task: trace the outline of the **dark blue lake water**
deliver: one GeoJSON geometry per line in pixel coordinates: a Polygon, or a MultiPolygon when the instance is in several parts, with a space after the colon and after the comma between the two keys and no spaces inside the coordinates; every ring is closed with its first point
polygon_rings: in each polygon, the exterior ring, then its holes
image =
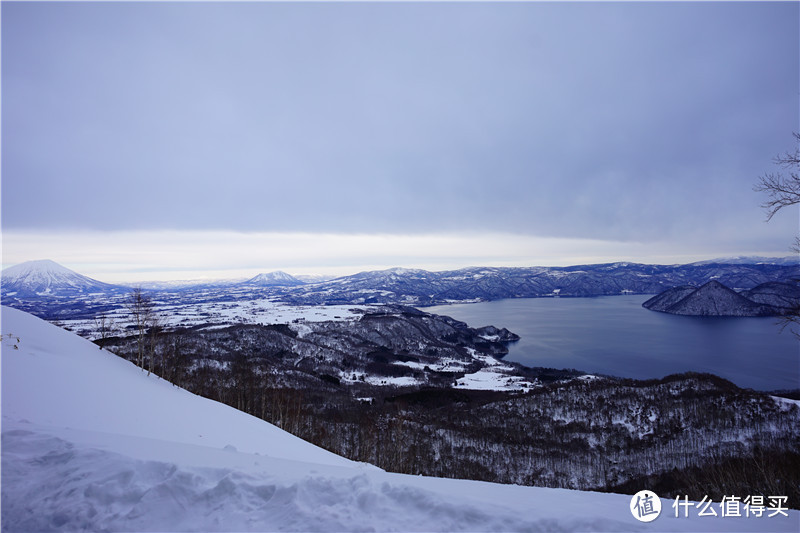
{"type": "Polygon", "coordinates": [[[764,390],[800,388],[800,341],[787,329],[781,332],[775,318],[715,318],[675,316],[646,310],[640,306],[650,296],[636,295],[587,298],[550,298],[510,299],[474,304],[459,304],[424,308],[426,312],[448,315],[476,327],[487,325],[505,327],[521,336],[520,341],[511,345],[507,359],[531,366],[578,369],[584,371],[639,379],[660,378],[666,375],[687,371],[710,372],[725,378],[742,387],[764,390]]]}

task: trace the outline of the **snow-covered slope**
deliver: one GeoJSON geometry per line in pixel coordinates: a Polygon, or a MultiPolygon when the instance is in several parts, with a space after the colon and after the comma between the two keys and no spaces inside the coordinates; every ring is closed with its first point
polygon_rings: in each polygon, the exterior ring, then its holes
{"type": "Polygon", "coordinates": [[[318,448],[258,419],[219,403],[199,397],[154,376],[148,376],[134,365],[69,332],[14,309],[2,307],[3,352],[2,363],[2,413],[4,418],[23,419],[43,424],[210,447],[220,449],[230,445],[243,452],[264,454],[279,458],[342,465],[351,463],[336,455],[318,448]]]}
{"type": "Polygon", "coordinates": [[[51,260],[39,260],[25,262],[2,270],[2,290],[3,296],[33,297],[40,296],[66,296],[98,292],[111,292],[122,288],[113,285],[101,282],[75,272],[51,260]]]}
{"type": "Polygon", "coordinates": [[[354,463],[299,440],[262,421],[177,388],[74,335],[20,311],[2,307],[2,530],[7,531],[75,530],[200,531],[272,531],[276,530],[329,531],[372,530],[433,531],[469,530],[548,531],[797,531],[800,513],[791,510],[786,517],[698,518],[695,511],[687,518],[675,518],[665,499],[661,517],[648,525],[635,520],[629,510],[630,496],[535,488],[389,474],[368,465],[354,463]]]}

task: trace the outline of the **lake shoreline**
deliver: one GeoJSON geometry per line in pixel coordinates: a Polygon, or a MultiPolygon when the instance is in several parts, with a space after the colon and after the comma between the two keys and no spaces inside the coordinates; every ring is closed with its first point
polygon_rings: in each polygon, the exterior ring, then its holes
{"type": "Polygon", "coordinates": [[[774,317],[696,317],[672,315],[650,311],[640,306],[648,295],[622,295],[615,296],[514,298],[472,303],[456,303],[425,307],[425,312],[447,315],[475,327],[489,324],[506,328],[522,337],[519,341],[509,344],[509,353],[503,359],[533,368],[579,369],[586,373],[634,379],[659,379],[672,374],[690,371],[717,375],[741,387],[766,392],[794,391],[800,387],[800,364],[797,357],[800,346],[789,330],[781,333],[774,317]]]}

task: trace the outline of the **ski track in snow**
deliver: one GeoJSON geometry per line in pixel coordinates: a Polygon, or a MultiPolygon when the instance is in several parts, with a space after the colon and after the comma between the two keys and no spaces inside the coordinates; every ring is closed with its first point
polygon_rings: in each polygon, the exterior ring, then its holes
{"type": "Polygon", "coordinates": [[[333,455],[246,414],[179,389],[72,334],[19,311],[2,308],[2,531],[271,531],[282,530],[305,531],[798,531],[800,512],[791,510],[788,517],[760,518],[673,518],[667,499],[661,517],[651,524],[637,522],[629,511],[630,496],[518,486],[395,474],[333,455]]]}

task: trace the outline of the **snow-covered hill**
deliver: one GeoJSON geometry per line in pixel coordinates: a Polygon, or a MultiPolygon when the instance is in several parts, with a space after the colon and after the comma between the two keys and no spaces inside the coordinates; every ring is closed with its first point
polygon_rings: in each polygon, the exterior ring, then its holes
{"type": "Polygon", "coordinates": [[[770,305],[774,307],[785,309],[796,309],[800,304],[800,286],[797,282],[791,283],[770,282],[759,285],[749,290],[743,291],[741,294],[748,299],[756,303],[770,305]]]}
{"type": "Polygon", "coordinates": [[[303,285],[304,282],[282,271],[274,271],[272,272],[259,274],[241,284],[247,286],[260,286],[264,287],[271,286],[290,286],[303,285]]]}
{"type": "Polygon", "coordinates": [[[4,269],[1,276],[3,297],[53,297],[83,295],[93,293],[113,293],[124,288],[98,281],[73,271],[51,260],[38,260],[26,262],[4,269]]]}
{"type": "MultiPolygon", "coordinates": [[[[670,289],[644,302],[642,306],[651,310],[679,315],[696,316],[772,316],[780,314],[780,309],[773,306],[752,301],[715,280],[712,280],[698,288],[683,286],[670,289]]],[[[793,287],[786,284],[775,284],[779,286],[793,287]]]]}
{"type": "Polygon", "coordinates": [[[648,524],[635,521],[629,509],[631,496],[501,485],[390,474],[368,465],[355,463],[310,445],[258,419],[179,389],[78,337],[23,312],[2,307],[2,531],[80,530],[195,531],[347,531],[356,530],[447,531],[458,530],[481,531],[798,531],[800,512],[786,511],[787,516],[719,517],[699,517],[696,508],[689,509],[689,518],[675,517],[668,500],[658,520],[648,524]]]}

